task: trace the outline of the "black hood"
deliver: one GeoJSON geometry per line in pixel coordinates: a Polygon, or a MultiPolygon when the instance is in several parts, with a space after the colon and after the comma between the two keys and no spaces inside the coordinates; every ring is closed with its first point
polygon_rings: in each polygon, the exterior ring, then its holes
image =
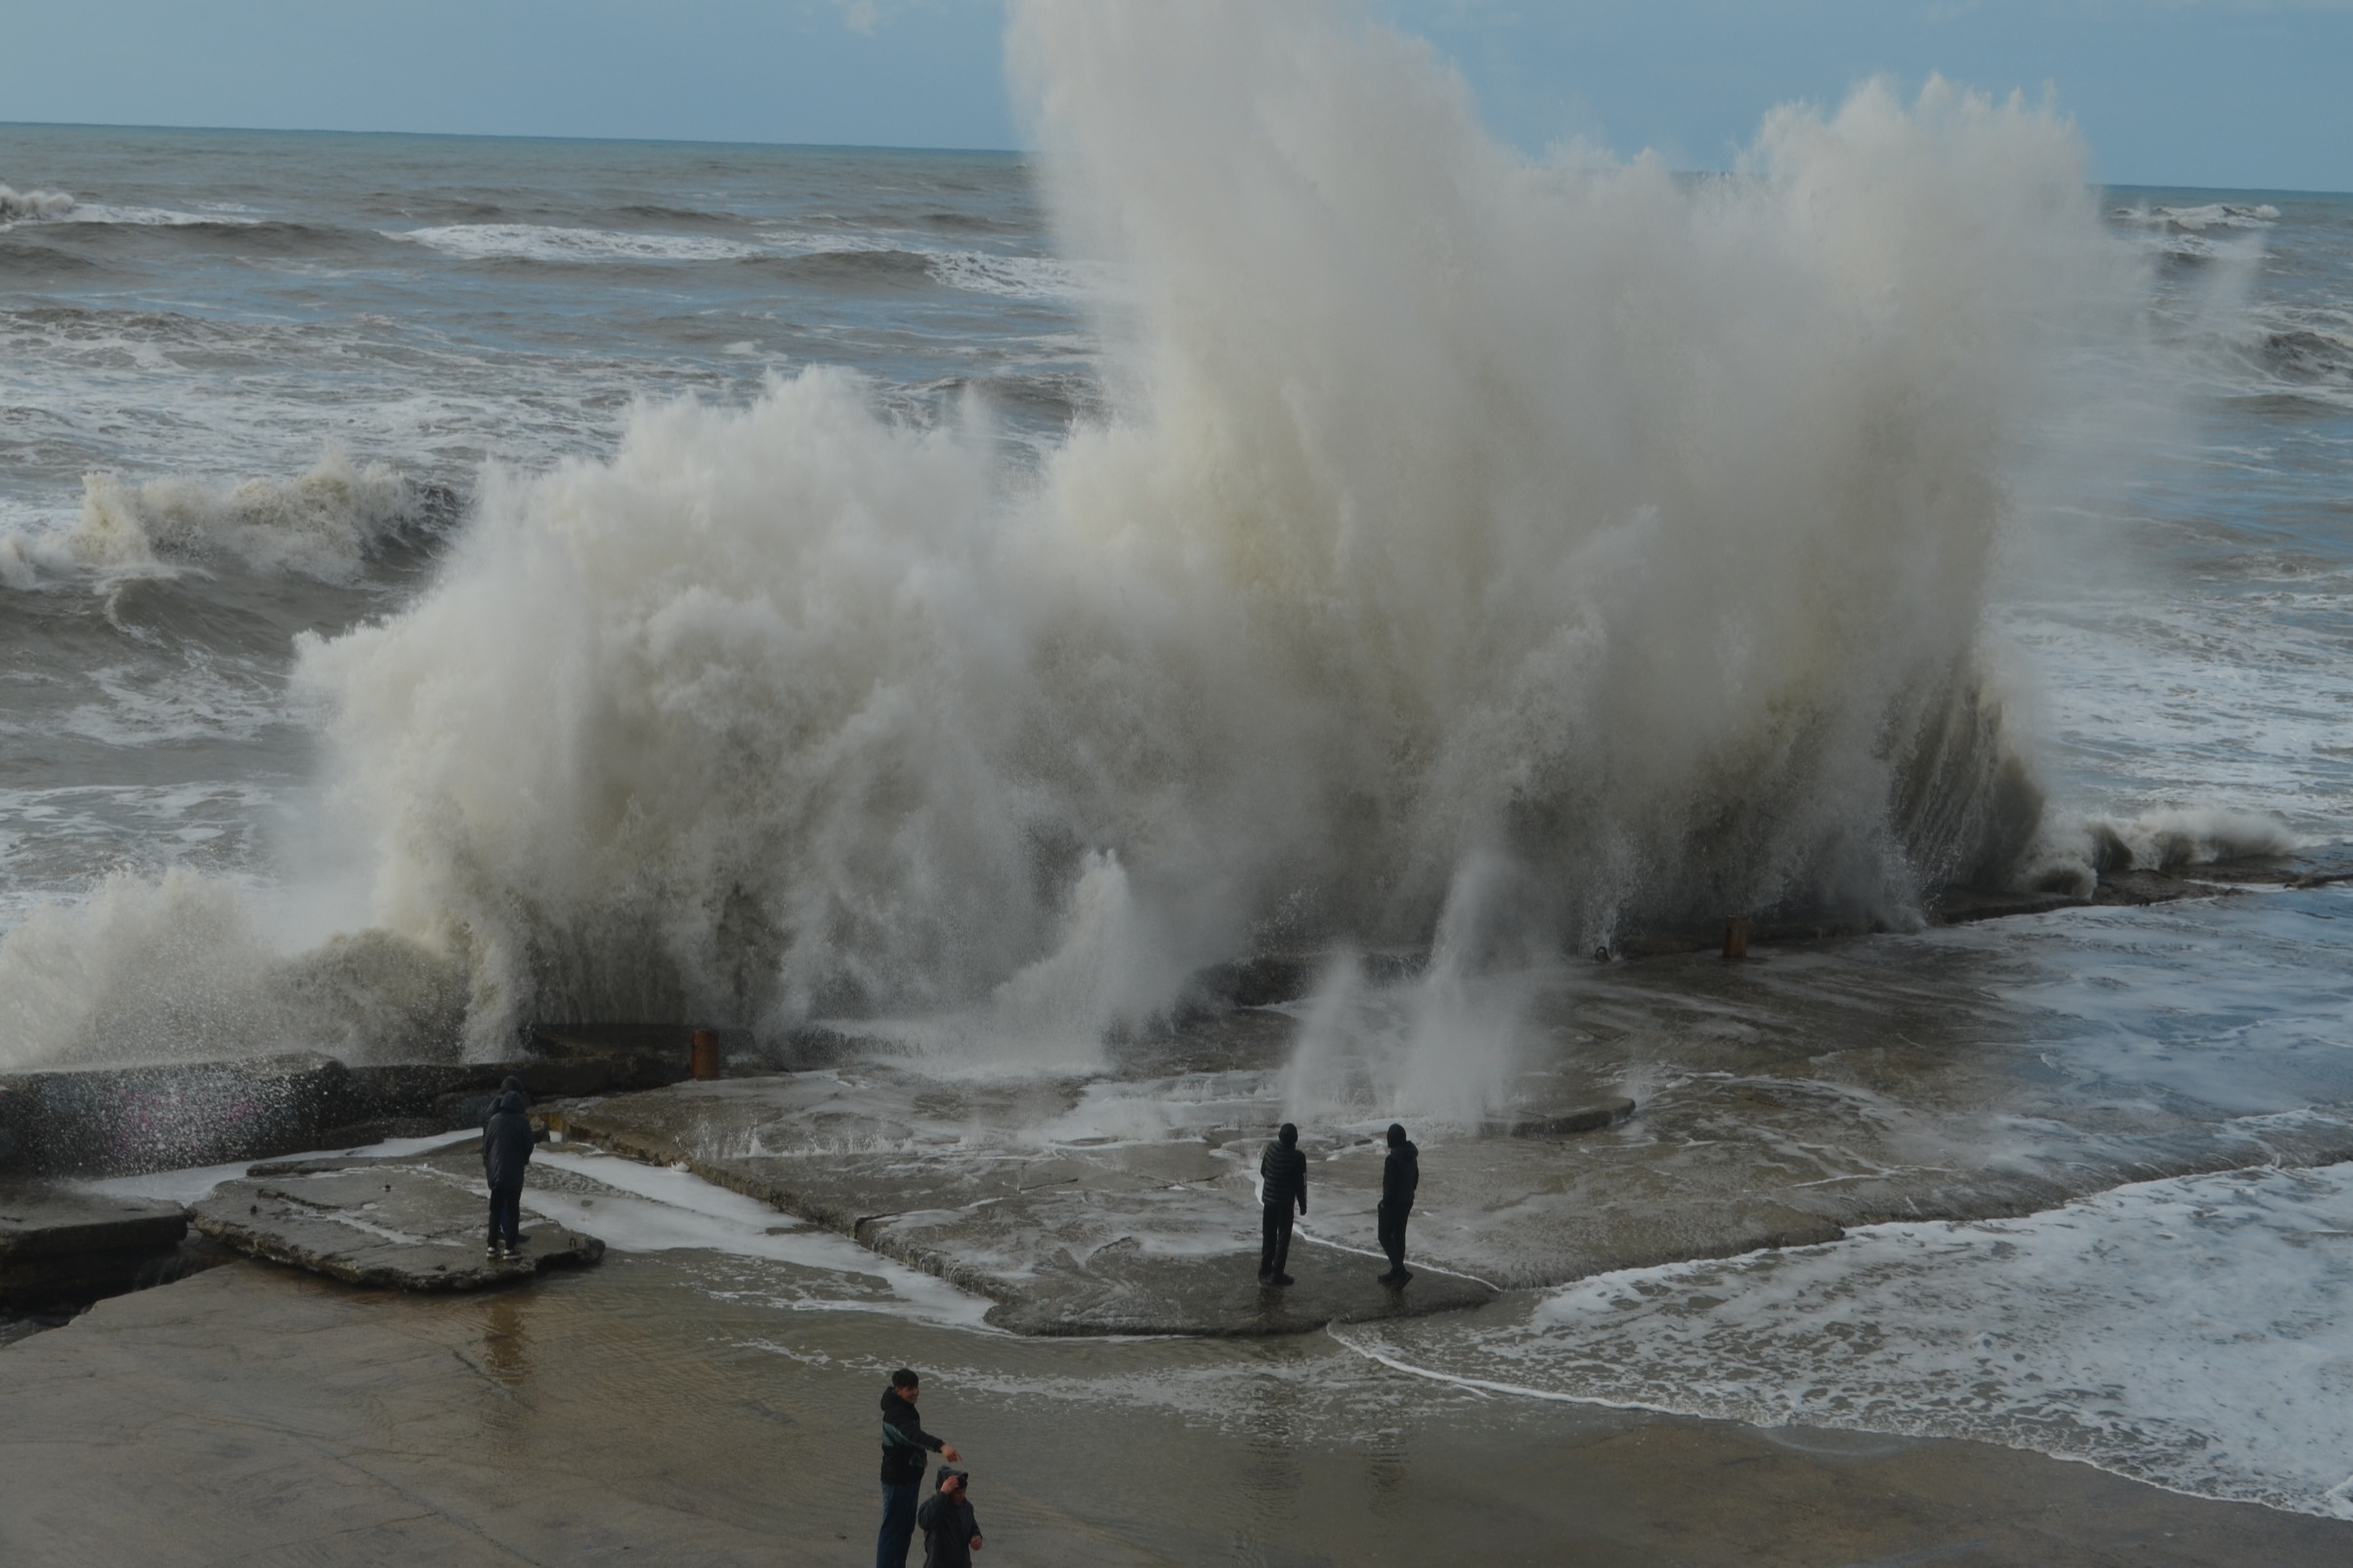
{"type": "Polygon", "coordinates": [[[910,1409],[914,1408],[895,1387],[886,1387],[880,1396],[879,1407],[886,1414],[890,1413],[894,1406],[910,1409]]]}

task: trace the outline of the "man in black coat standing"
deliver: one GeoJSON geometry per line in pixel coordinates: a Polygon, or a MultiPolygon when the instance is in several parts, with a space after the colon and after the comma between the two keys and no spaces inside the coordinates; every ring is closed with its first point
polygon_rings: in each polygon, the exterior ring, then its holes
{"type": "Polygon", "coordinates": [[[920,1486],[926,1467],[925,1452],[936,1452],[952,1463],[962,1459],[957,1449],[921,1429],[915,1410],[921,1393],[918,1374],[903,1367],[892,1374],[891,1382],[881,1395],[882,1442],[881,1479],[884,1509],[877,1549],[877,1568],[904,1568],[918,1521],[920,1486]]]}
{"type": "Polygon", "coordinates": [[[482,1150],[487,1183],[490,1190],[490,1228],[486,1254],[492,1261],[520,1254],[520,1199],[535,1139],[518,1080],[509,1077],[485,1123],[482,1150]]]}
{"type": "Polygon", "coordinates": [[[1401,1287],[1413,1276],[1405,1266],[1406,1225],[1418,1186],[1418,1147],[1408,1139],[1401,1123],[1391,1123],[1387,1132],[1389,1151],[1384,1165],[1382,1198],[1378,1209],[1378,1230],[1380,1246],[1390,1261],[1390,1271],[1379,1278],[1381,1283],[1401,1287]]]}
{"type": "Polygon", "coordinates": [[[1259,1277],[1262,1283],[1287,1287],[1297,1282],[1284,1270],[1295,1220],[1294,1209],[1303,1217],[1306,1211],[1306,1161],[1297,1146],[1299,1133],[1295,1123],[1282,1124],[1277,1141],[1267,1146],[1262,1162],[1262,1246],[1259,1277]]]}

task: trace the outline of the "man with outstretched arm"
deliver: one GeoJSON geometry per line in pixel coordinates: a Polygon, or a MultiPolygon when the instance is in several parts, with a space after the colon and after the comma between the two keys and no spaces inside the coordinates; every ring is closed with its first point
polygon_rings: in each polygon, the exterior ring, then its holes
{"type": "Polygon", "coordinates": [[[921,1429],[915,1410],[921,1391],[918,1374],[903,1367],[895,1372],[880,1398],[882,1454],[880,1475],[883,1499],[883,1517],[877,1539],[877,1568],[905,1568],[917,1523],[920,1488],[926,1468],[925,1452],[935,1452],[951,1462],[962,1459],[957,1449],[921,1429]]]}
{"type": "Polygon", "coordinates": [[[1418,1187],[1418,1147],[1408,1139],[1401,1123],[1391,1123],[1386,1132],[1389,1149],[1384,1167],[1382,1196],[1378,1210],[1379,1245],[1390,1259],[1390,1271],[1379,1277],[1380,1283],[1401,1288],[1413,1275],[1405,1266],[1406,1225],[1418,1187]]]}
{"type": "Polygon", "coordinates": [[[1297,1146],[1299,1133],[1295,1123],[1283,1123],[1276,1142],[1267,1146],[1262,1162],[1262,1246],[1259,1277],[1262,1283],[1287,1287],[1297,1282],[1284,1270],[1295,1220],[1294,1210],[1303,1217],[1306,1211],[1306,1161],[1297,1146]]]}

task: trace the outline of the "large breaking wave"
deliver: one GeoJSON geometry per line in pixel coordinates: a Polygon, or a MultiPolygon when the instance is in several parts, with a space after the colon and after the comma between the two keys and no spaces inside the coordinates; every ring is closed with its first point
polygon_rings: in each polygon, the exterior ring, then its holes
{"type": "Polygon", "coordinates": [[[492,1053],[529,1018],[688,1018],[777,1030],[813,1015],[979,1006],[1010,1032],[1087,1038],[1169,1004],[1192,969],[1258,945],[1448,940],[1508,960],[1657,921],[1781,904],[1842,904],[1900,918],[1935,884],[2008,875],[2040,811],[1980,657],[1981,611],[2024,440],[2070,399],[2088,351],[2130,318],[2138,274],[2101,232],[2076,137],[2053,112],[1931,85],[1913,104],[1867,85],[1833,115],[1777,110],[1732,178],[1679,179],[1652,159],[1523,161],[1483,133],[1461,82],[1428,52],[1335,6],[1153,8],[1042,0],[1017,7],[1010,43],[1068,255],[1090,267],[1116,360],[1110,418],[1074,430],[1039,472],[997,463],[983,407],[947,429],[893,423],[852,375],[810,370],[745,409],[643,408],[612,461],[489,478],[439,583],[400,616],[301,649],[297,681],[324,715],[337,801],[366,840],[374,924],[467,978],[470,1047],[492,1053]]]}

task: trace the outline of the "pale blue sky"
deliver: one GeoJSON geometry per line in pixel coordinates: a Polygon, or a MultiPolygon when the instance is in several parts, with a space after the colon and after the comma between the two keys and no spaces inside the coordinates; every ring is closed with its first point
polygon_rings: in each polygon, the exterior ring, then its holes
{"type": "MultiPolygon", "coordinates": [[[[996,148],[1017,143],[1001,73],[1002,0],[0,0],[0,121],[51,121],[996,148]]],[[[1679,167],[1721,167],[1774,103],[1835,100],[1858,78],[1884,71],[1912,88],[1931,70],[1995,92],[2053,85],[2091,142],[2100,176],[2114,182],[2344,191],[2353,188],[2353,0],[1370,0],[1378,12],[1433,39],[1464,68],[1497,132],[1531,150],[1575,134],[1625,152],[1655,146],[1679,167]]]]}

